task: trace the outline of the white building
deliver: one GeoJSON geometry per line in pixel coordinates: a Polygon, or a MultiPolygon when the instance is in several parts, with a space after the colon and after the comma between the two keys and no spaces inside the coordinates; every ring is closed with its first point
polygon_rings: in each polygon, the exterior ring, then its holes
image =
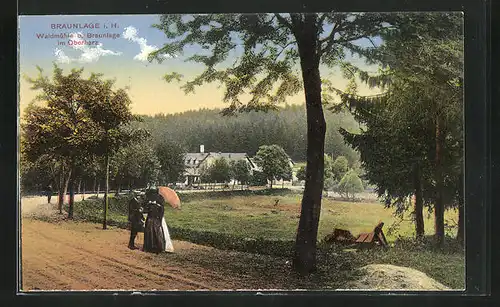
{"type": "Polygon", "coordinates": [[[211,165],[216,159],[224,158],[229,161],[235,161],[244,160],[249,164],[251,171],[256,170],[257,168],[253,161],[249,157],[246,153],[233,153],[211,152],[204,152],[204,145],[200,145],[200,152],[196,153],[186,153],[184,159],[185,167],[185,171],[184,176],[185,180],[184,184],[188,185],[192,185],[194,183],[199,183],[201,170],[203,167],[207,167],[211,165]]]}

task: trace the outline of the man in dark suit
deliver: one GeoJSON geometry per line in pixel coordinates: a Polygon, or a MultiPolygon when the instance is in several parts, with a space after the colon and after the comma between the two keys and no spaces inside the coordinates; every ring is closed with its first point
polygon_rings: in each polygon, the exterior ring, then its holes
{"type": "Polygon", "coordinates": [[[49,204],[51,202],[51,198],[53,193],[53,189],[51,184],[49,184],[48,186],[47,184],[45,191],[46,189],[46,194],[48,201],[49,204]]]}
{"type": "Polygon", "coordinates": [[[130,227],[131,233],[128,247],[131,249],[136,249],[135,244],[135,239],[138,232],[144,232],[144,228],[145,220],[143,214],[143,209],[141,200],[135,195],[129,202],[129,215],[128,219],[130,223],[130,227]]]}

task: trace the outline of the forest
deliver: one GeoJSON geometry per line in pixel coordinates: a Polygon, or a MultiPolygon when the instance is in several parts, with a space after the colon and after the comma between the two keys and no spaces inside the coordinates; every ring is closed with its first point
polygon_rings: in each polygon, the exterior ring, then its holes
{"type": "MultiPolygon", "coordinates": [[[[142,115],[130,124],[130,129],[142,129],[148,132],[149,136],[144,136],[144,142],[137,142],[132,146],[116,154],[110,165],[111,171],[110,188],[114,190],[128,186],[128,181],[123,182],[124,178],[134,180],[133,188],[143,188],[151,178],[145,178],[143,172],[138,169],[134,172],[130,165],[136,165],[140,168],[147,163],[160,165],[161,155],[156,159],[152,150],[166,144],[179,149],[180,153],[199,152],[199,146],[204,144],[205,152],[241,152],[253,157],[262,145],[277,145],[283,148],[290,158],[297,163],[305,162],[306,150],[306,132],[305,109],[303,105],[289,105],[276,110],[265,112],[251,112],[229,117],[221,121],[221,109],[204,109],[175,114],[142,115]]],[[[327,112],[326,119],[328,126],[324,151],[331,157],[345,156],[351,166],[359,167],[359,154],[345,142],[338,129],[342,128],[354,132],[359,131],[359,126],[351,114],[346,112],[339,113],[327,112]]],[[[23,174],[21,184],[23,193],[41,193],[48,184],[56,180],[58,171],[52,164],[43,162],[43,157],[39,163],[24,163],[21,169],[23,174]]],[[[105,177],[98,166],[90,171],[84,171],[78,181],[77,193],[85,190],[95,192],[104,186],[105,177]]]]}
{"type": "MultiPolygon", "coordinates": [[[[306,159],[306,115],[304,105],[288,105],[277,110],[265,112],[255,112],[243,113],[220,120],[222,109],[204,109],[176,114],[160,114],[153,116],[142,116],[142,122],[135,123],[138,127],[146,129],[151,133],[151,140],[154,144],[166,141],[177,143],[183,147],[186,152],[199,152],[199,146],[204,144],[206,152],[239,152],[254,156],[261,145],[268,145],[275,144],[282,147],[292,160],[303,163],[306,159]]],[[[359,130],[359,126],[351,114],[346,112],[338,113],[328,112],[326,115],[327,129],[325,145],[325,153],[335,156],[346,156],[351,164],[358,160],[358,154],[348,145],[344,141],[339,131],[339,127],[355,133],[359,130]]]]}

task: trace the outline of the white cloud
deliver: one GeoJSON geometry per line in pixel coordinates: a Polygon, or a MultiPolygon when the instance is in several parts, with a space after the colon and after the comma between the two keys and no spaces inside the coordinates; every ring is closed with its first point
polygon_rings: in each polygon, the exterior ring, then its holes
{"type": "Polygon", "coordinates": [[[58,48],[56,48],[54,52],[55,55],[58,62],[61,63],[68,64],[72,62],[72,59],[65,54],[64,51],[58,48]]]}
{"type": "MultiPolygon", "coordinates": [[[[149,54],[159,49],[157,46],[152,45],[148,45],[146,39],[138,36],[138,32],[136,28],[132,26],[127,26],[129,27],[126,27],[123,33],[123,38],[136,43],[140,46],[140,53],[135,56],[134,59],[137,60],[145,62],[146,61],[149,54]]],[[[171,58],[171,56],[169,55],[163,55],[163,57],[167,58],[171,58]]]]}
{"type": "Polygon", "coordinates": [[[79,43],[85,40],[79,37],[79,35],[82,36],[82,33],[72,33],[71,36],[72,36],[71,41],[74,43],[68,46],[75,50],[82,52],[77,58],[72,58],[66,55],[61,49],[57,48],[54,51],[55,56],[57,61],[61,63],[68,63],[75,62],[86,63],[95,62],[103,56],[110,56],[108,55],[118,56],[122,54],[122,52],[117,52],[103,48],[102,42],[95,46],[80,44],[79,43]]]}

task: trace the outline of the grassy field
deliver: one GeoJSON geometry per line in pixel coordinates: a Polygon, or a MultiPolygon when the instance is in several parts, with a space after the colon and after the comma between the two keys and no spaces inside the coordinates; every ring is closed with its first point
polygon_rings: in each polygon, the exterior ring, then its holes
{"type": "MultiPolygon", "coordinates": [[[[189,199],[183,202],[182,211],[165,209],[165,216],[171,226],[235,234],[252,238],[259,237],[270,239],[290,240],[294,239],[296,228],[299,220],[301,195],[292,193],[288,195],[273,195],[239,196],[203,199],[203,196],[189,199]]],[[[381,203],[343,202],[325,199],[323,201],[319,229],[319,240],[336,228],[347,229],[355,235],[359,233],[372,231],[379,221],[384,221],[387,240],[392,243],[398,236],[406,237],[414,235],[414,226],[409,220],[409,213],[400,224],[397,231],[388,231],[391,225],[400,221],[400,219],[392,215],[392,209],[386,209],[381,203]]],[[[425,226],[426,233],[433,233],[433,216],[426,215],[425,226]]],[[[449,224],[457,220],[458,213],[454,211],[448,211],[446,217],[449,224]]],[[[448,234],[454,236],[456,230],[451,230],[448,234]]]]}
{"type": "MultiPolygon", "coordinates": [[[[299,219],[301,195],[285,190],[277,190],[269,192],[211,192],[180,194],[183,209],[177,210],[167,207],[165,211],[165,217],[174,238],[224,249],[231,249],[278,256],[282,257],[290,254],[299,219]]],[[[422,271],[439,281],[453,288],[462,288],[464,284],[464,252],[452,241],[444,251],[435,251],[429,242],[417,244],[412,240],[414,236],[414,226],[409,220],[409,213],[403,221],[393,216],[391,210],[376,202],[345,202],[323,199],[318,238],[319,242],[336,227],[346,229],[355,235],[371,231],[379,221],[383,221],[387,239],[394,247],[388,250],[357,251],[349,254],[338,247],[320,243],[319,263],[325,273],[333,267],[344,266],[347,270],[367,264],[376,263],[385,263],[411,267],[422,271]],[[344,255],[341,261],[330,255],[340,255],[344,255]],[[391,232],[391,225],[396,223],[400,225],[391,232]]],[[[75,205],[75,217],[88,220],[102,221],[102,201],[88,200],[75,205]]],[[[110,203],[109,212],[109,222],[126,228],[127,218],[126,198],[120,199],[113,198],[110,203]]],[[[433,234],[433,216],[427,215],[425,221],[426,234],[433,234]]],[[[449,224],[457,220],[457,211],[448,211],[445,216],[449,224]]],[[[456,229],[450,228],[447,233],[450,237],[455,235],[456,229]]]]}

